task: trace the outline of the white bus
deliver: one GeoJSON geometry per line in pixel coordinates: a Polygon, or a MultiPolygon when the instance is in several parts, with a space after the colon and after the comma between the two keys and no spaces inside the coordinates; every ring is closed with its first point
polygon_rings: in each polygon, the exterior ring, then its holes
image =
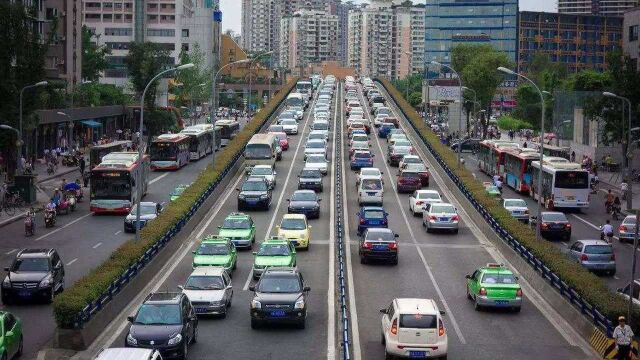
{"type": "Polygon", "coordinates": [[[548,200],[552,200],[554,208],[584,208],[589,207],[590,197],[590,182],[589,171],[582,169],[581,164],[572,163],[565,159],[560,157],[556,157],[544,156],[542,167],[542,191],[537,190],[538,180],[541,172],[540,167],[540,161],[534,161],[531,163],[532,171],[532,186],[531,193],[534,199],[538,199],[541,194],[546,205],[548,200]]]}
{"type": "Polygon", "coordinates": [[[149,178],[150,166],[149,156],[144,154],[142,164],[138,164],[138,152],[114,152],[103,157],[102,162],[91,170],[90,195],[90,211],[94,213],[114,213],[125,214],[129,212],[136,198],[138,191],[142,192],[143,197],[147,192],[149,178]],[[142,183],[137,183],[139,175],[142,179],[142,183]]]}
{"type": "Polygon", "coordinates": [[[244,154],[245,166],[245,171],[248,173],[254,165],[266,165],[275,166],[276,159],[277,155],[278,141],[277,137],[271,133],[267,133],[265,134],[256,134],[250,139],[245,148],[244,154]]]}
{"type": "Polygon", "coordinates": [[[180,132],[190,137],[190,146],[189,144],[190,160],[193,161],[197,160],[213,152],[215,144],[214,141],[214,126],[210,124],[201,124],[187,127],[180,132]]]}

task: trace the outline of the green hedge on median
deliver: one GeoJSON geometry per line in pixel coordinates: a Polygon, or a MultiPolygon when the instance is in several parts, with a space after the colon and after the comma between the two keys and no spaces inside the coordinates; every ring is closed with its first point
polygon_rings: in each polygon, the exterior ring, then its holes
{"type": "MultiPolygon", "coordinates": [[[[471,172],[465,168],[457,169],[457,154],[448,147],[442,144],[437,136],[403,97],[401,93],[386,79],[376,79],[381,82],[387,91],[417,129],[420,135],[444,161],[462,182],[468,191],[472,193],[477,202],[490,212],[499,224],[565,282],[587,301],[615,323],[617,318],[621,314],[627,314],[627,306],[628,302],[611,291],[599,277],[589,272],[577,263],[573,262],[554,245],[546,241],[536,241],[535,232],[528,226],[515,219],[491,197],[487,195],[480,181],[474,178],[471,172]]],[[[640,312],[635,309],[633,316],[636,320],[640,318],[640,312]]],[[[634,320],[636,334],[640,329],[638,322],[634,320]]]]}
{"type": "Polygon", "coordinates": [[[53,305],[56,322],[59,328],[74,328],[77,314],[81,312],[83,308],[100,297],[108,288],[117,279],[149,249],[167,233],[190,209],[197,200],[206,192],[207,188],[219,178],[224,170],[233,160],[238,153],[242,152],[246,144],[253,135],[259,131],[264,121],[272,116],[280,104],[294,87],[298,78],[294,78],[284,86],[281,90],[238,134],[224,149],[216,154],[214,163],[201,172],[189,188],[182,194],[178,200],[170,203],[163,212],[151,225],[142,229],[140,242],[130,239],[117,249],[101,264],[55,298],[53,305]]]}

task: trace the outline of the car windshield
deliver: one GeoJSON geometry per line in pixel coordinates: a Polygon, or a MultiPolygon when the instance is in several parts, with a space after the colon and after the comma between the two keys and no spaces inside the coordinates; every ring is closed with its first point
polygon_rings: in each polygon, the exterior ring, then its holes
{"type": "Polygon", "coordinates": [[[377,176],[381,175],[379,170],[375,169],[361,169],[360,174],[362,176],[377,176]]]}
{"type": "Polygon", "coordinates": [[[307,162],[310,163],[322,163],[326,161],[324,157],[320,155],[321,156],[308,156],[307,158],[307,162]]]}
{"type": "Polygon", "coordinates": [[[289,256],[290,252],[289,247],[285,244],[262,244],[257,254],[263,256],[289,256]]]}
{"type": "Polygon", "coordinates": [[[510,200],[505,200],[504,205],[506,207],[526,207],[527,205],[525,201],[521,199],[514,199],[510,200]]]}
{"type": "Polygon", "coordinates": [[[325,135],[321,133],[315,132],[311,132],[308,137],[309,140],[316,139],[325,139],[325,135]]]}
{"type": "Polygon", "coordinates": [[[224,289],[224,284],[223,280],[221,276],[190,276],[187,281],[184,287],[185,290],[220,290],[224,289]]]}
{"type": "MultiPolygon", "coordinates": [[[[404,157],[403,158],[403,162],[406,164],[413,164],[417,163],[419,164],[421,163],[421,159],[417,157],[411,156],[406,156],[404,157]]],[[[398,144],[397,141],[396,144],[398,144]]]]}
{"type": "Polygon", "coordinates": [[[398,139],[400,140],[396,140],[394,143],[395,146],[411,146],[411,144],[408,140],[402,139],[398,139]]]}
{"type": "Polygon", "coordinates": [[[243,183],[241,191],[267,191],[267,186],[265,182],[261,181],[247,181],[243,183]]]}
{"type": "Polygon", "coordinates": [[[395,239],[393,232],[389,231],[369,230],[366,235],[365,238],[366,241],[386,241],[384,242],[394,241],[395,239]]]}
{"type": "Polygon", "coordinates": [[[274,133],[275,137],[279,140],[285,140],[287,139],[287,135],[284,133],[274,133]]]}
{"type": "Polygon", "coordinates": [[[254,167],[251,171],[250,175],[272,175],[273,172],[271,168],[267,167],[254,167]]]}
{"type": "Polygon", "coordinates": [[[302,192],[294,192],[293,196],[291,198],[292,201],[315,201],[317,200],[317,196],[315,192],[311,192],[306,191],[302,192]]]}
{"type": "Polygon", "coordinates": [[[451,214],[455,213],[455,208],[451,205],[443,205],[437,204],[431,206],[430,211],[432,213],[442,213],[451,214]]]}
{"type": "Polygon", "coordinates": [[[284,218],[281,223],[280,228],[286,230],[302,230],[306,229],[306,223],[303,219],[293,218],[284,218]]]}
{"type": "Polygon", "coordinates": [[[259,281],[259,285],[257,290],[260,292],[273,293],[297,293],[301,292],[300,282],[296,277],[268,276],[263,278],[259,281]]]}
{"type": "Polygon", "coordinates": [[[326,123],[314,123],[313,125],[313,129],[316,130],[328,130],[328,124],[326,123]]]}
{"type": "Polygon", "coordinates": [[[516,282],[515,276],[513,274],[503,273],[505,274],[497,273],[487,273],[483,275],[481,282],[489,284],[515,284],[516,282]]]}
{"type": "Polygon", "coordinates": [[[321,176],[321,175],[320,171],[307,169],[308,170],[302,170],[300,176],[300,177],[305,178],[320,178],[321,176]]]}
{"type": "Polygon", "coordinates": [[[143,304],[140,308],[134,320],[134,324],[143,325],[182,325],[181,313],[179,304],[143,304]]]}
{"type": "Polygon", "coordinates": [[[440,198],[439,194],[435,193],[430,193],[418,193],[418,199],[440,199],[440,198]]]}
{"type": "Polygon", "coordinates": [[[563,213],[543,213],[542,216],[542,220],[545,221],[560,222],[564,222],[568,221],[566,217],[563,213]]]}
{"type": "Polygon", "coordinates": [[[370,153],[360,152],[356,152],[354,155],[355,158],[360,158],[367,159],[371,158],[371,154],[370,153]]]}
{"type": "Polygon", "coordinates": [[[229,252],[229,248],[227,244],[202,243],[196,251],[196,255],[227,255],[229,252]]]}
{"type": "Polygon", "coordinates": [[[374,219],[383,219],[384,217],[384,211],[380,210],[365,210],[365,218],[374,219]]]}
{"type": "Polygon", "coordinates": [[[307,143],[306,148],[323,149],[324,149],[324,143],[319,141],[311,141],[307,143]]]}
{"type": "Polygon", "coordinates": [[[24,258],[18,258],[13,264],[11,271],[16,272],[46,272],[50,271],[50,266],[48,258],[30,258],[26,257],[24,258]]]}
{"type": "Polygon", "coordinates": [[[425,329],[435,329],[437,326],[437,315],[412,314],[400,314],[400,328],[425,329]]]}
{"type": "Polygon", "coordinates": [[[352,147],[355,148],[369,148],[368,143],[365,141],[355,141],[352,143],[352,147]]]}
{"type": "Polygon", "coordinates": [[[408,163],[405,169],[415,171],[422,172],[427,171],[427,169],[425,165],[421,163],[408,163]]]}
{"type": "Polygon", "coordinates": [[[281,121],[280,125],[293,125],[297,126],[297,124],[296,120],[290,119],[286,119],[281,121]]]}
{"type": "Polygon", "coordinates": [[[269,132],[281,132],[283,131],[283,127],[280,125],[271,125],[269,128],[269,132]]]}
{"type": "MultiPolygon", "coordinates": [[[[156,213],[156,206],[154,205],[146,205],[142,204],[141,207],[141,216],[148,215],[152,215],[156,213]]],[[[137,214],[137,208],[138,210],[137,204],[132,208],[131,212],[132,216],[137,214]]]]}
{"type": "Polygon", "coordinates": [[[248,219],[240,218],[229,218],[225,219],[222,226],[223,228],[238,229],[250,229],[251,227],[250,221],[248,219]]]}
{"type": "Polygon", "coordinates": [[[589,254],[611,254],[612,252],[612,247],[609,245],[587,245],[586,247],[585,245],[584,253],[589,254]]]}
{"type": "Polygon", "coordinates": [[[636,222],[636,220],[635,216],[627,216],[623,221],[623,223],[624,225],[635,226],[636,222]]]}

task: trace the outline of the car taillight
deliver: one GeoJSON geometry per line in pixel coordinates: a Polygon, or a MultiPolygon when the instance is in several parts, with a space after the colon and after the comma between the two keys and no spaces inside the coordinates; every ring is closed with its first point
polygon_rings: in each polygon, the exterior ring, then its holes
{"type": "Polygon", "coordinates": [[[482,287],[481,289],[480,287],[479,294],[479,295],[484,296],[488,295],[487,294],[487,293],[486,289],[482,287]]]}
{"type": "Polygon", "coordinates": [[[422,201],[418,201],[417,200],[416,205],[421,205],[424,203],[422,201]]]}
{"type": "Polygon", "coordinates": [[[546,229],[548,228],[548,224],[544,223],[542,223],[541,226],[541,228],[546,229]]]}
{"type": "Polygon", "coordinates": [[[565,225],[566,230],[567,229],[571,229],[571,225],[572,224],[568,223],[566,224],[565,225]]]}
{"type": "Polygon", "coordinates": [[[429,218],[430,220],[435,221],[437,220],[437,217],[433,215],[430,215],[429,218]]]}
{"type": "Polygon", "coordinates": [[[393,242],[394,243],[390,243],[388,246],[388,248],[392,250],[396,250],[398,247],[397,243],[393,242]]]}
{"type": "Polygon", "coordinates": [[[445,335],[445,331],[443,323],[441,319],[439,319],[439,336],[443,336],[445,335]]]}
{"type": "Polygon", "coordinates": [[[460,219],[458,215],[455,215],[452,217],[452,221],[459,221],[460,219]]]}
{"type": "Polygon", "coordinates": [[[361,225],[365,224],[365,220],[364,219],[360,219],[360,221],[359,221],[361,225]]]}
{"type": "Polygon", "coordinates": [[[522,289],[518,289],[516,293],[517,298],[518,297],[522,297],[523,295],[522,289]]]}
{"type": "Polygon", "coordinates": [[[364,241],[362,247],[365,249],[370,249],[372,248],[372,244],[369,242],[364,241]]]}
{"type": "Polygon", "coordinates": [[[611,260],[614,261],[616,260],[615,254],[613,252],[611,255],[611,260]]]}
{"type": "Polygon", "coordinates": [[[628,231],[627,230],[627,227],[623,225],[620,225],[619,227],[619,231],[624,232],[628,231]]]}
{"type": "Polygon", "coordinates": [[[396,335],[397,335],[398,331],[397,323],[397,319],[394,319],[391,326],[390,331],[391,334],[396,335]]]}
{"type": "Polygon", "coordinates": [[[586,261],[588,260],[588,256],[586,254],[582,254],[580,257],[580,261],[586,261]]]}

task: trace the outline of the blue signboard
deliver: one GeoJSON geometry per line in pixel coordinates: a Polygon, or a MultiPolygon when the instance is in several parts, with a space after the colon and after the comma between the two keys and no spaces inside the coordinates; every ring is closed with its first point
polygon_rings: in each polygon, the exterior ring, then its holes
{"type": "Polygon", "coordinates": [[[222,11],[219,10],[215,10],[213,13],[213,21],[218,22],[222,22],[222,11]]]}

